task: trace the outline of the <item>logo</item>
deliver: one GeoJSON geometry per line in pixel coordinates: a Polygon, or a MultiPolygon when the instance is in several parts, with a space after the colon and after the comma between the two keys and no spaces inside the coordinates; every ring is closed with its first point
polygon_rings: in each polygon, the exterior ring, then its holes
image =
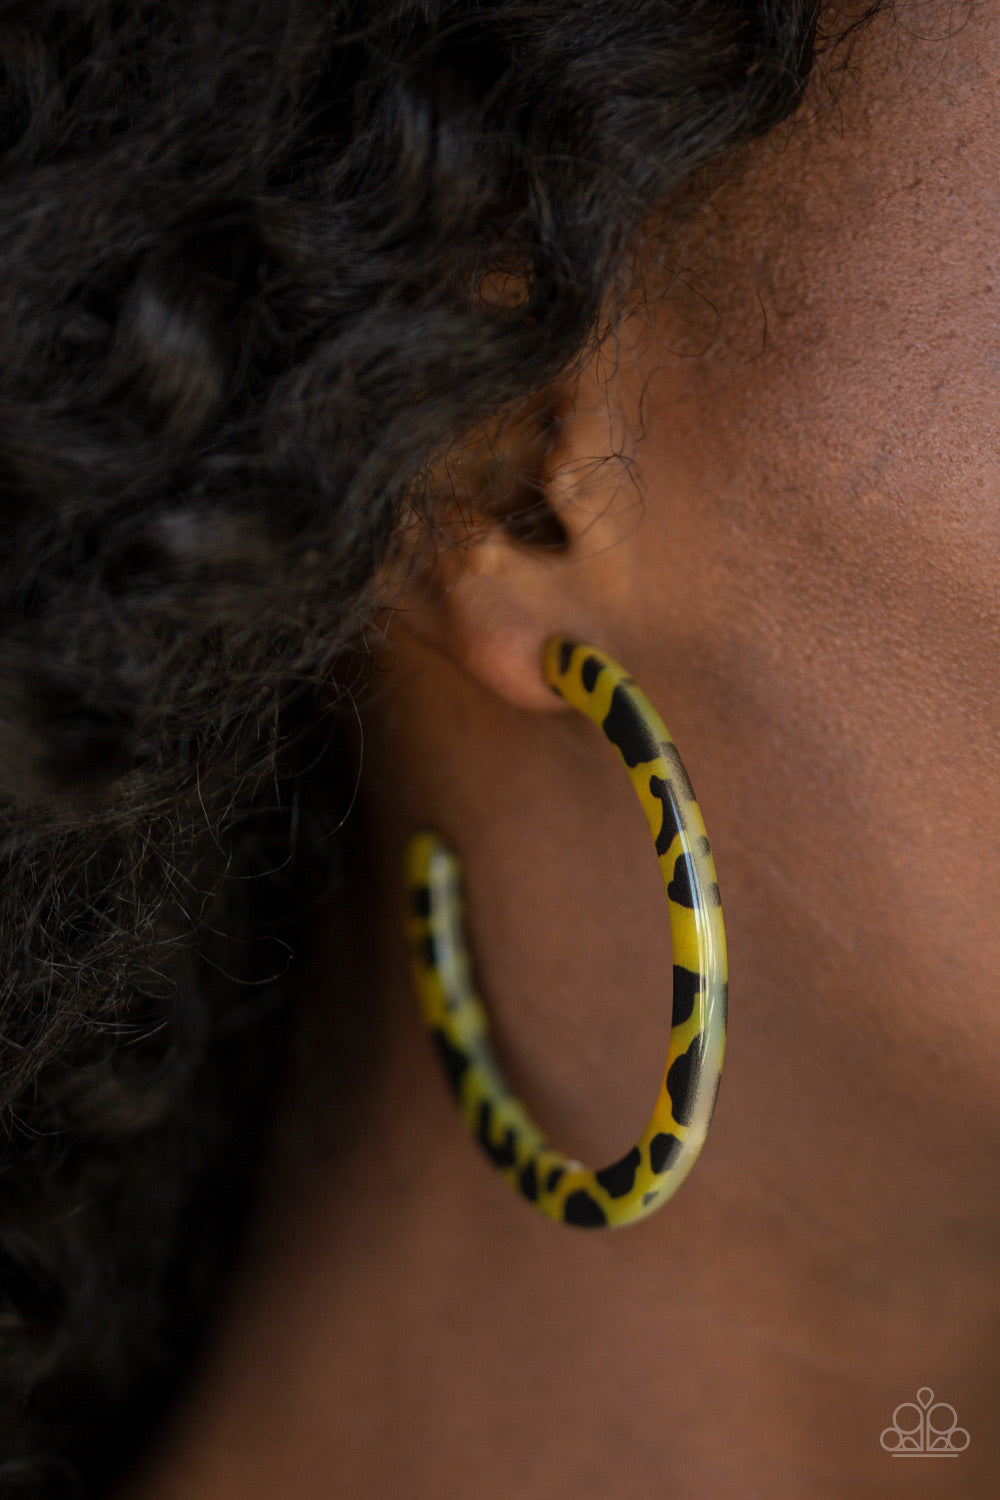
{"type": "Polygon", "coordinates": [[[892,1425],[881,1431],[880,1445],[894,1457],[927,1456],[954,1457],[969,1447],[970,1433],[958,1424],[957,1414],[954,1407],[947,1403],[934,1401],[934,1391],[924,1386],[916,1392],[916,1402],[905,1402],[898,1405],[893,1413],[892,1425]]]}

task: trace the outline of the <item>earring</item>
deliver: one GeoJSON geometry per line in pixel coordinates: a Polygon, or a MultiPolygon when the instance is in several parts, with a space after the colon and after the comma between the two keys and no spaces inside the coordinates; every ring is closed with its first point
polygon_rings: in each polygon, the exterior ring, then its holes
{"type": "Polygon", "coordinates": [[[411,969],[427,1025],[468,1128],[497,1167],[520,1193],[551,1219],[582,1227],[615,1227],[636,1222],[663,1204],[686,1177],[701,1149],[714,1108],[725,1048],[727,972],[724,926],[714,866],[699,807],[675,745],[648,699],[615,660],[598,650],[557,635],[545,644],[544,674],[555,692],[601,727],[621,757],[647,817],[666,888],[673,952],[673,1012],[665,1073],[650,1122],[637,1144],[616,1163],[595,1172],[552,1148],[507,1084],[490,1047],[486,1010],[476,994],[462,924],[459,859],[435,833],[423,833],[410,840],[407,856],[411,969]]]}

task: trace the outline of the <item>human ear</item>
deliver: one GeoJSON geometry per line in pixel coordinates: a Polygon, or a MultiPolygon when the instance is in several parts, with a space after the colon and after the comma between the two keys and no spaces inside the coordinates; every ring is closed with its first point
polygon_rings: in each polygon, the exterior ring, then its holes
{"type": "Polygon", "coordinates": [[[533,407],[498,433],[487,434],[469,455],[462,455],[443,472],[441,517],[434,541],[397,609],[393,627],[398,637],[410,633],[440,651],[501,700],[528,711],[560,712],[565,706],[544,680],[541,663],[544,644],[554,633],[613,646],[606,617],[607,576],[623,563],[610,546],[614,531],[621,529],[613,506],[598,493],[582,504],[578,486],[568,479],[581,455],[572,452],[580,430],[566,401],[533,407]]]}

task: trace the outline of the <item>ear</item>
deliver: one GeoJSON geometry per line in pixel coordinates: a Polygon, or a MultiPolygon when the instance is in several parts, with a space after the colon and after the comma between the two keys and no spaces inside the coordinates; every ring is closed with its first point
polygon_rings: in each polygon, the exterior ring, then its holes
{"type": "Polygon", "coordinates": [[[549,688],[541,668],[543,646],[557,632],[616,650],[615,603],[626,595],[630,548],[618,546],[635,527],[638,510],[634,489],[622,485],[621,463],[609,454],[607,391],[599,391],[590,409],[538,406],[490,438],[446,473],[449,501],[437,553],[396,610],[392,633],[414,635],[444,654],[498,698],[517,707],[537,712],[560,712],[567,707],[549,688]]]}
{"type": "Polygon", "coordinates": [[[415,634],[426,644],[443,653],[497,697],[519,708],[555,713],[565,706],[546,684],[541,668],[544,641],[554,632],[580,632],[579,610],[570,618],[559,603],[561,566],[555,554],[535,552],[510,536],[498,522],[487,531],[465,544],[458,544],[437,563],[430,586],[395,613],[394,628],[415,634]]]}

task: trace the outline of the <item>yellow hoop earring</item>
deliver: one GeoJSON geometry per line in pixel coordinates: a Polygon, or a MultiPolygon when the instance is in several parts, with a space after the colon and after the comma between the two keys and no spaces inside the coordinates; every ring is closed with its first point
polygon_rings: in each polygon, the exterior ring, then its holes
{"type": "Polygon", "coordinates": [[[613,1165],[594,1172],[549,1145],[503,1077],[489,1043],[487,1014],[475,991],[461,919],[460,861],[435,833],[422,833],[409,842],[407,858],[411,966],[424,1017],[469,1130],[510,1183],[549,1218],[581,1227],[617,1227],[638,1221],[663,1204],[687,1176],[703,1144],[714,1107],[725,1049],[727,973],[724,927],[713,861],[698,804],[674,743],[651,703],[625,672],[607,653],[557,636],[545,644],[543,672],[554,691],[600,726],[619,752],[647,817],[666,888],[673,952],[673,1013],[665,1073],[650,1122],[637,1144],[613,1165]]]}

